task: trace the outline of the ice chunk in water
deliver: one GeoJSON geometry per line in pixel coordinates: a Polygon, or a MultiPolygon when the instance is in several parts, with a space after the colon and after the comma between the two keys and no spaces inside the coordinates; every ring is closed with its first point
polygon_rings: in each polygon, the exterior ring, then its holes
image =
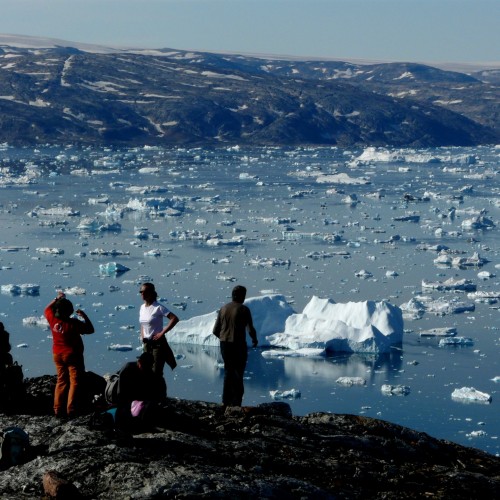
{"type": "Polygon", "coordinates": [[[476,402],[489,403],[492,399],[490,395],[486,393],[481,392],[472,387],[463,387],[458,389],[455,389],[451,395],[452,399],[468,401],[469,402],[476,402]]]}
{"type": "Polygon", "coordinates": [[[110,262],[108,263],[99,265],[99,271],[103,274],[114,274],[123,273],[129,270],[129,268],[123,265],[116,262],[110,262]]]}
{"type": "Polygon", "coordinates": [[[382,394],[387,395],[396,395],[400,396],[402,395],[407,396],[410,392],[410,387],[402,385],[393,385],[386,384],[382,385],[381,390],[382,394]]]}
{"type": "Polygon", "coordinates": [[[293,388],[293,389],[283,391],[277,390],[273,390],[269,392],[271,397],[276,400],[283,399],[299,399],[301,396],[301,392],[298,390],[293,388]]]}
{"type": "Polygon", "coordinates": [[[341,377],[337,378],[336,383],[342,385],[346,386],[359,385],[366,385],[366,380],[361,377],[355,377],[343,376],[345,377],[341,377]]]}
{"type": "Polygon", "coordinates": [[[118,351],[123,352],[125,352],[133,350],[133,348],[131,345],[117,344],[112,344],[108,346],[108,350],[118,351]]]}

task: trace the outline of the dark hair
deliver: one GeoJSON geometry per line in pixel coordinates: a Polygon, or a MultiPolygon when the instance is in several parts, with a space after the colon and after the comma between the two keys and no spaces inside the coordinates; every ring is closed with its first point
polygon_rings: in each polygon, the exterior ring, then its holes
{"type": "Polygon", "coordinates": [[[64,319],[62,320],[68,319],[73,314],[74,310],[72,302],[65,298],[57,299],[53,307],[55,317],[59,319],[64,319]]]}
{"type": "Polygon", "coordinates": [[[154,283],[146,282],[142,284],[142,287],[148,291],[154,297],[155,301],[158,297],[158,295],[155,289],[154,283]]]}
{"type": "Polygon", "coordinates": [[[246,296],[247,290],[244,286],[238,285],[233,288],[232,293],[232,300],[238,302],[244,302],[246,296]]]}

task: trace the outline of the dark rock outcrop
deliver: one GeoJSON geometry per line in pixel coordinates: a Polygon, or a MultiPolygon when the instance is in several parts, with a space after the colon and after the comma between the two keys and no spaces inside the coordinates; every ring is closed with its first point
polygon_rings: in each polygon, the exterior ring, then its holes
{"type": "Polygon", "coordinates": [[[219,404],[171,399],[165,404],[158,428],[132,434],[94,430],[89,427],[89,415],[67,422],[60,422],[53,416],[40,414],[51,404],[51,377],[27,380],[27,392],[36,414],[10,415],[0,414],[0,426],[17,425],[29,433],[32,446],[25,463],[5,469],[0,474],[0,498],[16,499],[39,498],[43,495],[43,480],[60,481],[68,488],[75,487],[83,498],[110,499],[197,498],[336,498],[340,499],[363,498],[385,499],[416,498],[464,499],[481,498],[498,498],[500,493],[500,459],[478,450],[435,439],[426,434],[376,419],[350,415],[316,413],[301,417],[293,416],[287,403],[268,403],[253,407],[223,409],[219,404]]]}

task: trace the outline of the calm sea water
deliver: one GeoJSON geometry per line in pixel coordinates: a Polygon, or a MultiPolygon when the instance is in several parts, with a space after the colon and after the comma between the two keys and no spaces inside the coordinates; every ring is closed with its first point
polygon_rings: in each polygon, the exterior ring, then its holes
{"type": "MultiPolygon", "coordinates": [[[[85,339],[87,369],[103,374],[114,371],[138,354],[107,349],[113,344],[138,346],[139,282],[152,279],[165,302],[182,320],[211,312],[227,301],[235,283],[247,285],[249,297],[271,292],[283,293],[298,313],[314,295],[340,301],[387,300],[399,306],[420,295],[471,302],[464,292],[422,291],[421,282],[463,278],[473,280],[479,290],[498,291],[500,187],[498,181],[500,150],[496,148],[401,151],[389,161],[351,162],[363,152],[331,148],[267,149],[109,149],[40,147],[36,149],[20,149],[0,147],[0,284],[39,284],[39,295],[0,293],[0,319],[11,333],[14,357],[22,364],[26,377],[54,373],[49,330],[24,324],[23,319],[40,316],[57,289],[79,287],[86,293],[70,297],[93,319],[97,332],[85,339]],[[442,244],[467,257],[476,252],[490,261],[480,268],[439,268],[433,262],[438,252],[420,249],[442,244]],[[172,198],[177,212],[153,212],[126,209],[131,199],[172,198]],[[481,212],[497,225],[489,230],[463,230],[462,222],[481,212]],[[341,173],[370,183],[350,185],[317,182],[318,175],[341,173]],[[201,236],[209,234],[244,238],[244,244],[211,246],[201,236]],[[101,273],[99,265],[117,261],[131,270],[118,275],[101,273]],[[77,227],[88,219],[113,230],[81,230],[77,227]],[[252,265],[252,259],[275,259],[272,267],[252,265]],[[65,208],[61,215],[44,215],[53,207],[65,208]],[[362,269],[372,274],[368,279],[356,276],[362,269]],[[489,280],[478,277],[481,270],[491,272],[489,280]],[[418,214],[419,222],[398,219],[418,214]],[[96,249],[121,255],[95,255],[96,249]],[[62,253],[47,253],[38,249],[56,249],[62,253]],[[456,218],[447,216],[454,206],[456,218]],[[429,156],[441,161],[422,161],[429,156]]],[[[270,359],[261,356],[262,349],[251,350],[246,375],[244,405],[271,401],[269,391],[297,389],[302,397],[288,401],[296,415],[317,411],[359,414],[385,419],[450,440],[499,454],[498,384],[491,379],[500,376],[498,357],[500,339],[497,303],[477,303],[473,312],[439,316],[427,313],[419,320],[406,319],[404,345],[385,356],[341,355],[318,359],[294,358],[270,359]],[[419,337],[421,331],[440,327],[456,327],[459,336],[473,338],[474,345],[461,347],[438,347],[438,339],[419,337]],[[492,396],[491,404],[465,403],[451,399],[454,388],[473,387],[492,396]],[[381,393],[382,384],[405,385],[412,391],[406,396],[386,396],[381,393]],[[339,376],[360,376],[367,381],[365,386],[341,387],[335,382],[339,376]]],[[[171,397],[220,401],[223,375],[218,350],[177,344],[179,367],[166,375],[171,397]]]]}

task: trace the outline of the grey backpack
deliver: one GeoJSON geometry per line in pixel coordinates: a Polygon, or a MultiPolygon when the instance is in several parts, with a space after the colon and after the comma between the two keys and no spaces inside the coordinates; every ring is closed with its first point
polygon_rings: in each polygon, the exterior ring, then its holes
{"type": "Polygon", "coordinates": [[[114,405],[118,404],[119,388],[119,374],[112,374],[109,378],[106,384],[105,393],[105,398],[108,403],[114,405]]]}

